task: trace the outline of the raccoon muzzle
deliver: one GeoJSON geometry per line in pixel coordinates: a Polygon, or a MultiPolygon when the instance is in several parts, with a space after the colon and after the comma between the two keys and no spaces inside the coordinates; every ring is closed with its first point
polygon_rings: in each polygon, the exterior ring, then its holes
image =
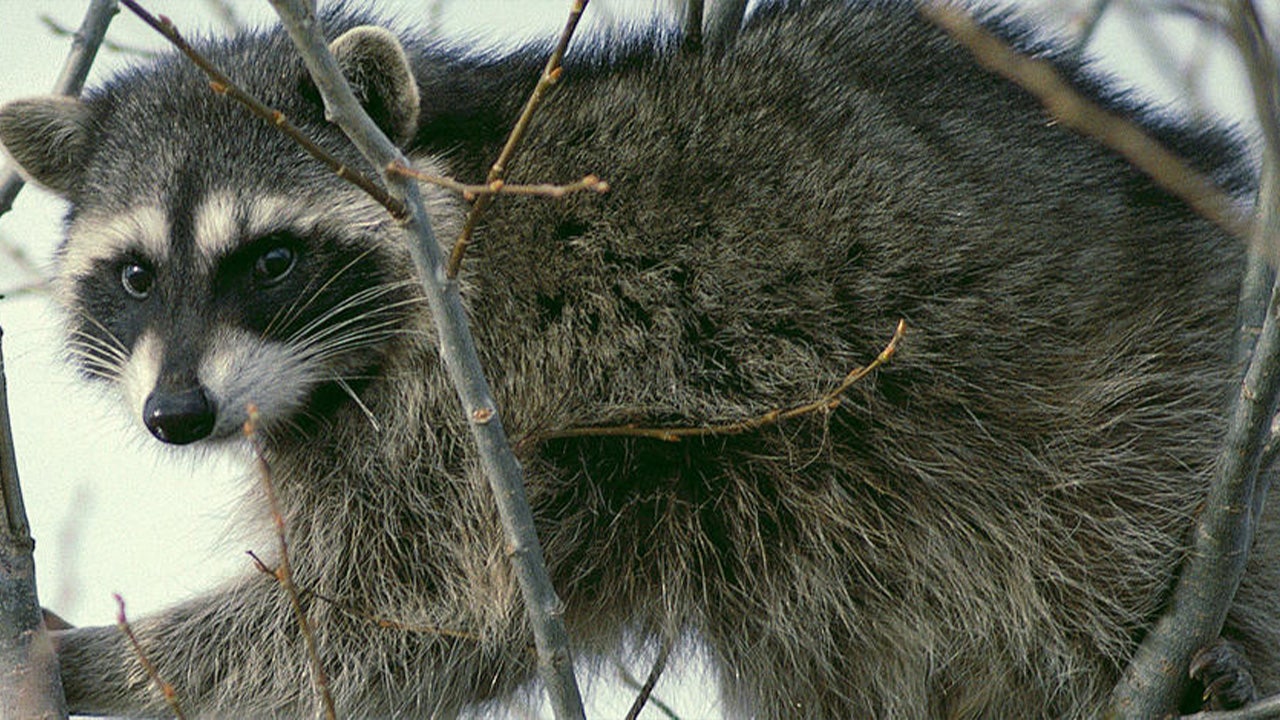
{"type": "Polygon", "coordinates": [[[172,392],[157,390],[148,396],[143,409],[143,419],[146,426],[157,439],[167,443],[179,445],[188,444],[208,437],[214,428],[216,417],[214,405],[200,386],[172,392]]]}

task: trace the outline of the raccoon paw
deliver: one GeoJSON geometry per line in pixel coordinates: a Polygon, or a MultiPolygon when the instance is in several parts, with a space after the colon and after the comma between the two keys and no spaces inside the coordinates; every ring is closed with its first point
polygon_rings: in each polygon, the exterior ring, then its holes
{"type": "Polygon", "coordinates": [[[1239,708],[1252,702],[1256,697],[1255,689],[1244,650],[1238,643],[1223,638],[1219,638],[1200,649],[1192,658],[1189,669],[1189,676],[1202,685],[1202,710],[1227,710],[1239,708]]]}

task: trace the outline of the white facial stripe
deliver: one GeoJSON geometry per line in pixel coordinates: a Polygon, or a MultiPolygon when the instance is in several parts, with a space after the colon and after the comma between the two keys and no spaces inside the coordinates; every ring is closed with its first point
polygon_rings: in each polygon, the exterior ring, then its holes
{"type": "Polygon", "coordinates": [[[237,432],[247,419],[247,408],[251,403],[257,407],[263,426],[268,427],[288,417],[302,405],[311,389],[321,380],[319,368],[300,359],[297,352],[282,343],[265,340],[250,332],[236,328],[222,327],[212,338],[198,370],[200,382],[217,406],[217,420],[212,436],[221,437],[237,432]]]}
{"type": "Polygon", "coordinates": [[[153,262],[162,263],[168,256],[169,223],[165,213],[158,205],[144,205],[122,213],[99,215],[89,214],[78,216],[68,229],[67,242],[58,259],[60,277],[73,279],[92,273],[94,262],[117,257],[128,249],[135,248],[153,262]]]}
{"type": "Polygon", "coordinates": [[[120,377],[120,385],[126,403],[134,418],[142,423],[144,404],[154,389],[158,378],[164,351],[163,343],[151,330],[147,330],[138,338],[120,377]]]}
{"type": "Polygon", "coordinates": [[[240,238],[239,224],[236,217],[236,197],[228,191],[218,191],[208,195],[195,210],[193,218],[193,230],[197,253],[207,267],[212,267],[216,259],[233,250],[240,238]]]}

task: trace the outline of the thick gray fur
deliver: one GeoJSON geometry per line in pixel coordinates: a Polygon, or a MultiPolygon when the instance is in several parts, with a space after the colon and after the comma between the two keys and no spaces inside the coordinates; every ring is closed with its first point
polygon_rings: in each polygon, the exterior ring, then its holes
{"type": "MultiPolygon", "coordinates": [[[[603,658],[670,639],[704,643],[723,688],[727,718],[1093,718],[1169,593],[1222,436],[1242,249],[1106,150],[1054,125],[1030,97],[988,74],[901,2],[815,2],[759,10],[731,45],[692,56],[660,34],[570,58],[563,81],[540,113],[510,181],[568,181],[592,171],[610,180],[610,194],[559,199],[501,198],[488,213],[464,268],[464,293],[487,370],[526,469],[531,501],[579,659],[603,658]],[[893,361],[852,388],[842,406],[741,435],[669,442],[611,437],[544,439],[561,429],[628,424],[690,426],[738,421],[819,398],[883,348],[900,317],[910,330],[893,361]]],[[[145,334],[164,344],[153,397],[203,384],[201,358],[235,349],[228,326],[280,353],[311,351],[306,372],[244,371],[285,412],[263,419],[294,562],[342,717],[431,717],[514,696],[532,677],[531,639],[492,506],[394,225],[266,124],[208,90],[205,79],[181,59],[165,58],[118,76],[70,111],[15,103],[0,110],[0,140],[29,173],[70,200],[61,289],[75,353],[92,376],[120,377],[145,334]],[[299,218],[351,205],[353,220],[238,239],[225,257],[200,258],[190,215],[209,194],[233,189],[243,201],[283,193],[299,218]],[[84,263],[85,219],[127,212],[150,197],[170,221],[165,260],[146,257],[147,243],[125,243],[125,254],[84,263]],[[255,285],[255,261],[284,243],[299,263],[283,281],[255,285]],[[120,271],[131,262],[153,267],[154,285],[145,301],[124,293],[120,271]]],[[[135,624],[147,650],[191,717],[302,717],[315,706],[297,628],[276,582],[248,568],[243,578],[135,624]]],[[[534,79],[542,51],[495,58],[460,53],[400,32],[422,95],[409,150],[464,179],[482,178],[534,79]]],[[[199,44],[228,74],[344,157],[359,160],[324,114],[282,32],[273,29],[199,44]]],[[[163,712],[133,653],[113,628],[85,628],[62,635],[60,657],[71,706],[81,712],[163,712]]],[[[1225,633],[1245,650],[1259,691],[1280,691],[1280,575],[1275,517],[1266,515],[1225,633]]],[[[1147,116],[1063,61],[1074,82],[1118,112],[1134,116],[1237,193],[1253,182],[1234,143],[1220,132],[1196,133],[1147,116]]],[[[412,121],[395,86],[360,64],[363,99],[394,134],[412,121]]],[[[444,238],[465,208],[433,193],[444,238]]],[[[243,409],[220,402],[214,440],[227,432],[243,409]]],[[[371,21],[340,10],[328,18],[331,34],[371,21]]]]}

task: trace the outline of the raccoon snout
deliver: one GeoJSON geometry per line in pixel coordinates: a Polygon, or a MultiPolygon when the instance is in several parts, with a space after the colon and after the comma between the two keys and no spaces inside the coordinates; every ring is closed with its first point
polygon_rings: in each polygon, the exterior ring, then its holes
{"type": "Polygon", "coordinates": [[[193,388],[174,392],[156,390],[148,396],[143,409],[143,419],[146,426],[157,439],[170,444],[187,444],[208,437],[214,428],[216,416],[214,406],[202,388],[198,386],[193,388]]]}

